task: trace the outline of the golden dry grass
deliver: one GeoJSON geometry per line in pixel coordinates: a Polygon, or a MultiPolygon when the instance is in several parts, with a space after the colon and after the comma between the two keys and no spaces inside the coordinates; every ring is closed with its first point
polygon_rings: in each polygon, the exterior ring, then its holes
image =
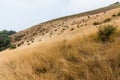
{"type": "Polygon", "coordinates": [[[115,36],[114,34],[114,42],[110,42],[106,44],[101,43],[94,40],[95,35],[92,35],[88,37],[80,38],[80,36],[75,37],[71,39],[58,40],[50,41],[39,44],[32,46],[24,48],[21,48],[10,51],[2,52],[0,55],[0,80],[120,80],[120,35],[118,32],[115,36]]]}
{"type": "Polygon", "coordinates": [[[120,80],[120,34],[119,32],[112,36],[114,40],[113,42],[109,42],[105,44],[95,41],[96,34],[95,34],[101,26],[110,25],[118,26],[118,30],[120,30],[120,17],[118,16],[113,17],[112,15],[116,15],[120,12],[120,8],[117,8],[112,10],[88,16],[90,17],[89,19],[87,15],[82,17],[78,15],[75,16],[77,17],[66,18],[58,20],[53,21],[52,25],[51,22],[44,23],[40,25],[36,25],[36,27],[33,27],[22,32],[18,33],[12,36],[15,37],[15,35],[16,35],[22,38],[19,42],[23,41],[25,42],[25,46],[20,47],[14,50],[7,50],[0,53],[0,80],[120,80]],[[26,39],[30,41],[34,40],[34,43],[26,46],[26,42],[25,41],[26,39]],[[101,24],[97,25],[93,25],[94,22],[98,22],[101,24]],[[110,21],[105,22],[103,21],[108,18],[110,18],[110,21]],[[41,41],[40,43],[37,41],[41,41]],[[37,37],[40,36],[40,38],[37,37]],[[39,31],[42,30],[41,32],[39,31]],[[53,38],[48,38],[51,37],[53,38]]]}

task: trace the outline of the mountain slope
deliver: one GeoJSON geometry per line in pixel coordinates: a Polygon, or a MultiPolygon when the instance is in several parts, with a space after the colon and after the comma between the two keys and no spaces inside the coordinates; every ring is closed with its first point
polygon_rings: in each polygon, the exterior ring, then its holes
{"type": "Polygon", "coordinates": [[[120,72],[119,68],[120,62],[120,33],[117,33],[114,37],[114,42],[106,44],[96,42],[93,37],[95,36],[93,35],[85,38],[81,38],[80,35],[75,36],[77,37],[72,37],[69,41],[68,39],[62,40],[58,39],[58,40],[47,41],[42,43],[39,43],[35,45],[24,47],[9,51],[2,52],[0,55],[0,69],[1,67],[0,74],[0,80],[100,80],[98,79],[105,80],[119,80],[120,78],[120,72]]]}
{"type": "MultiPolygon", "coordinates": [[[[25,30],[15,34],[11,36],[12,43],[17,45],[21,43],[21,46],[17,48],[12,50],[8,50],[1,52],[0,53],[0,80],[120,80],[120,8],[116,7],[118,8],[113,8],[109,10],[101,12],[101,10],[99,13],[85,16],[79,16],[77,15],[73,17],[58,19],[37,25],[25,30]],[[103,42],[97,40],[98,36],[98,30],[109,25],[116,26],[114,27],[118,30],[115,32],[110,37],[111,41],[103,42]]],[[[111,31],[111,28],[109,32],[109,30],[104,33],[108,35],[109,35],[111,31]]],[[[116,5],[117,4],[113,4],[112,6],[116,5]]]]}
{"type": "Polygon", "coordinates": [[[90,25],[91,29],[92,28],[96,26],[92,24],[96,21],[100,22],[105,20],[106,18],[110,18],[115,19],[111,17],[113,16],[111,15],[119,13],[119,9],[120,5],[119,3],[116,4],[111,5],[107,7],[106,7],[96,10],[83,13],[75,15],[65,17],[53,20],[43,23],[36,25],[30,28],[23,31],[17,33],[11,36],[11,40],[13,44],[15,44],[19,46],[24,44],[25,45],[32,44],[34,42],[40,42],[46,39],[50,39],[53,38],[67,34],[75,32],[75,33],[77,32],[81,32],[82,34],[83,27],[88,29],[90,25]]]}

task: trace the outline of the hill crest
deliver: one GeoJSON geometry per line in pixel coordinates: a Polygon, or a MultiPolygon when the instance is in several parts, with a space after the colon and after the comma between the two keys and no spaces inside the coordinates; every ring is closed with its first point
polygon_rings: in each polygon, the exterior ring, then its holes
{"type": "Polygon", "coordinates": [[[32,27],[25,30],[19,32],[11,36],[10,35],[12,44],[14,44],[18,46],[20,46],[24,44],[27,45],[29,45],[35,42],[40,42],[44,40],[53,38],[62,36],[63,37],[65,35],[69,35],[73,33],[78,33],[78,30],[79,32],[80,30],[82,34],[82,27],[84,26],[84,28],[88,28],[88,26],[95,27],[93,26],[97,26],[92,24],[96,21],[99,21],[100,22],[106,18],[111,18],[112,16],[113,15],[119,13],[120,3],[118,2],[115,3],[106,7],[95,10],[82,13],[74,15],[63,17],[55,19],[42,23],[41,23],[37,25],[32,26],[32,27]],[[99,19],[101,16],[101,20],[99,19]],[[75,29],[76,28],[78,29],[75,29]]]}

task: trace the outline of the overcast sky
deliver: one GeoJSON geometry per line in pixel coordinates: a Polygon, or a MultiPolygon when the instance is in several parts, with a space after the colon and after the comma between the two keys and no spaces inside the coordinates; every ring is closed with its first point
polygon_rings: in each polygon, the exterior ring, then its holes
{"type": "Polygon", "coordinates": [[[33,25],[56,18],[68,15],[79,13],[91,10],[102,7],[106,6],[115,2],[120,1],[120,0],[0,0],[0,30],[6,29],[9,30],[13,30],[18,31],[23,30],[32,26],[33,25]]]}

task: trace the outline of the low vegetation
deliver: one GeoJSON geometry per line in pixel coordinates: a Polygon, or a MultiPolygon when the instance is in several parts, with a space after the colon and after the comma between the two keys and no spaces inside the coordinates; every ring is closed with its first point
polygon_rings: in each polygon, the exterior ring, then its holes
{"type": "Polygon", "coordinates": [[[119,16],[120,16],[120,12],[116,15],[119,16]]]}
{"type": "MultiPolygon", "coordinates": [[[[34,28],[26,30],[25,31],[29,31],[25,34],[21,34],[19,33],[12,38],[16,40],[16,45],[9,45],[10,49],[14,49],[15,50],[6,51],[1,52],[0,57],[0,80],[120,80],[120,28],[118,19],[119,14],[118,12],[113,14],[105,10],[102,14],[98,14],[94,17],[90,16],[88,16],[89,20],[93,20],[90,22],[84,18],[80,21],[80,22],[76,20],[80,17],[77,17],[71,25],[65,25],[69,23],[69,18],[65,20],[68,21],[68,22],[55,21],[56,23],[54,26],[54,22],[50,22],[51,30],[47,31],[46,32],[47,27],[49,29],[46,24],[43,26],[39,26],[44,28],[44,29],[40,29],[34,28]],[[56,34],[60,35],[64,30],[65,34],[62,35],[55,38],[56,34]],[[43,38],[37,39],[37,35],[38,37],[40,32],[40,37],[44,37],[43,38]],[[15,49],[17,45],[17,47],[23,45],[22,47],[15,49]],[[37,40],[42,41],[39,43],[37,43],[37,40]],[[49,37],[54,37],[49,40],[48,41],[49,37]],[[105,16],[110,13],[110,16],[105,16]],[[78,26],[79,30],[76,28],[78,26]],[[48,35],[46,35],[44,34],[48,33],[48,35]],[[104,13],[104,16],[100,16],[103,15],[104,13]],[[99,17],[99,19],[96,18],[99,17]],[[110,18],[107,17],[112,17],[110,18]],[[31,43],[33,42],[34,44],[31,43]]],[[[3,40],[0,41],[5,41],[8,39],[9,42],[9,36],[8,36],[3,40]]],[[[72,18],[70,18],[70,23],[72,20],[72,18]]]]}
{"type": "Polygon", "coordinates": [[[2,31],[0,31],[0,51],[4,50],[10,46],[10,40],[9,36],[17,32],[13,31],[10,31],[4,30],[2,31]]]}
{"type": "Polygon", "coordinates": [[[110,37],[115,34],[116,30],[117,31],[116,27],[115,27],[111,25],[107,26],[106,26],[99,29],[98,36],[98,40],[104,43],[110,41],[111,40],[110,37]]]}
{"type": "Polygon", "coordinates": [[[9,44],[9,49],[15,49],[16,47],[16,45],[12,45],[14,44],[10,45],[9,44]]]}
{"type": "Polygon", "coordinates": [[[99,25],[101,23],[97,22],[94,22],[93,25],[99,25]]]}
{"type": "Polygon", "coordinates": [[[118,80],[120,79],[119,75],[120,76],[120,51],[120,34],[116,29],[114,26],[108,26],[99,30],[98,33],[82,39],[78,37],[76,37],[70,40],[57,40],[50,43],[51,42],[46,42],[36,47],[30,47],[26,49],[26,51],[21,49],[13,52],[11,52],[15,55],[14,53],[17,53],[15,57],[17,57],[17,59],[11,56],[8,58],[6,59],[10,59],[8,62],[5,63],[4,68],[6,68],[7,66],[8,72],[3,70],[0,71],[0,72],[6,74],[11,74],[9,75],[4,75],[4,78],[2,79],[8,80],[6,79],[16,80],[16,76],[18,80],[118,80]],[[101,36],[106,36],[105,39],[109,43],[105,44],[101,42],[97,42],[94,38],[96,37],[96,35],[102,40],[100,41],[104,41],[103,39],[101,39],[101,36]],[[114,37],[114,41],[113,42],[109,42],[108,38],[110,37],[114,37]],[[25,55],[24,52],[29,54],[27,54],[25,55]],[[11,58],[13,59],[11,60],[10,58],[11,58]],[[23,56],[18,56],[21,55],[23,56]]]}
{"type": "Polygon", "coordinates": [[[103,22],[105,23],[111,21],[111,19],[110,18],[106,18],[103,22]]]}

